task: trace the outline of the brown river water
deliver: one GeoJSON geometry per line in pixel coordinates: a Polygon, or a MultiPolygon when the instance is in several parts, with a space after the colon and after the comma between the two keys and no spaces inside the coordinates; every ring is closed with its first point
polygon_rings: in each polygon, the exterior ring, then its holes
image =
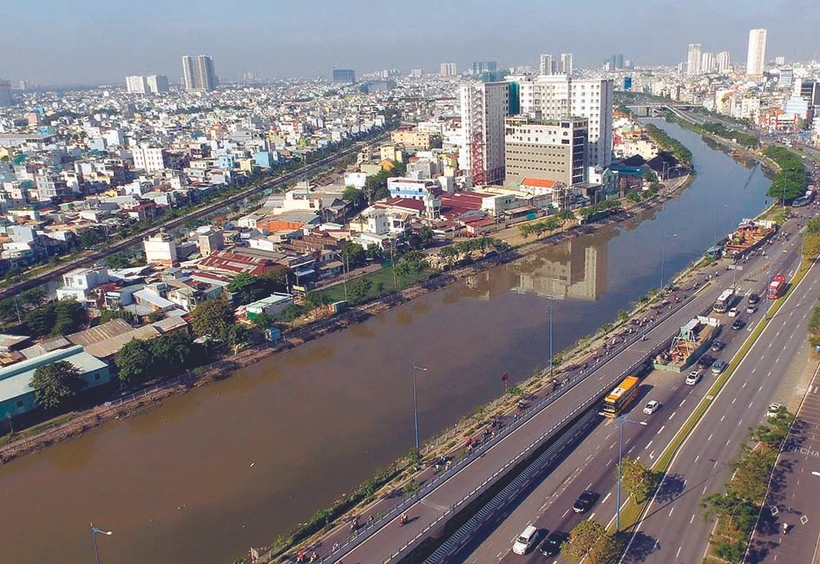
{"type": "Polygon", "coordinates": [[[327,336],[239,371],[230,378],[170,399],[148,413],[106,424],[75,440],[0,466],[0,563],[93,563],[89,521],[115,534],[97,537],[103,564],[230,563],[250,547],[267,544],[370,476],[379,467],[406,453],[413,445],[411,364],[418,363],[429,369],[417,375],[421,438],[431,437],[481,404],[502,394],[501,374],[508,371],[512,383],[527,378],[548,360],[548,295],[562,298],[552,303],[555,353],[609,321],[659,282],[663,234],[668,233],[664,267],[667,277],[685,266],[713,242],[714,229],[725,234],[743,217],[752,216],[764,207],[768,182],[759,172],[745,185],[751,171],[722,153],[708,148],[696,135],[669,124],[658,123],[692,150],[699,174],[692,186],[662,209],[539,252],[425,296],[347,330],[327,336]]]}

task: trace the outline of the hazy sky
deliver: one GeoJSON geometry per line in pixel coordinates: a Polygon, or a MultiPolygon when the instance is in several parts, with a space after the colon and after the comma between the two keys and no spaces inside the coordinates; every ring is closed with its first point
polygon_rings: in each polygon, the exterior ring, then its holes
{"type": "Polygon", "coordinates": [[[226,79],[238,78],[245,71],[268,77],[326,75],[334,68],[352,68],[359,72],[391,67],[437,70],[441,61],[456,61],[461,70],[473,60],[494,59],[504,66],[536,63],[540,52],[573,52],[577,66],[596,66],[611,53],[622,53],[636,64],[673,64],[685,59],[689,42],[702,42],[704,51],[730,51],[734,61],[744,61],[749,28],[764,27],[769,30],[767,60],[781,54],[791,60],[818,57],[817,25],[820,20],[820,3],[816,0],[498,0],[413,0],[394,2],[367,0],[147,0],[120,2],[93,0],[37,0],[14,3],[14,9],[5,13],[0,42],[0,77],[46,84],[122,82],[125,75],[163,73],[176,82],[181,74],[181,55],[207,53],[214,57],[217,74],[226,79]]]}

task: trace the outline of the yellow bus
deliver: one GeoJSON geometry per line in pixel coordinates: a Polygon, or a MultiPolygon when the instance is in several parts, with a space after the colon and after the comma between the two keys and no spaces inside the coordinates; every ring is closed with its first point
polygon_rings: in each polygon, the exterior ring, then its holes
{"type": "Polygon", "coordinates": [[[628,376],[603,400],[599,414],[610,418],[614,418],[620,415],[636,397],[638,393],[640,379],[635,376],[628,376]]]}

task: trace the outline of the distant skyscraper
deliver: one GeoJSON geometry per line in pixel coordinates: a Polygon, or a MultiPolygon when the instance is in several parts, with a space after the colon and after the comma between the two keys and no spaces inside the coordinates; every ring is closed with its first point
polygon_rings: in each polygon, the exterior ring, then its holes
{"type": "Polygon", "coordinates": [[[731,58],[729,52],[724,51],[717,54],[716,59],[717,69],[718,73],[727,73],[731,71],[731,58]]]}
{"type": "Polygon", "coordinates": [[[4,80],[0,80],[0,107],[12,105],[14,102],[11,92],[11,82],[4,80]]]}
{"type": "Polygon", "coordinates": [[[498,66],[496,61],[476,61],[472,63],[472,75],[480,75],[486,72],[492,73],[497,72],[497,68],[498,66]]]}
{"type": "Polygon", "coordinates": [[[689,44],[688,50],[687,67],[687,74],[690,76],[694,76],[700,74],[701,70],[700,68],[702,56],[702,49],[701,44],[689,44]]]}
{"type": "Polygon", "coordinates": [[[137,94],[145,94],[148,90],[146,81],[144,76],[127,76],[125,79],[126,85],[126,89],[128,93],[137,94]]]}
{"type": "Polygon", "coordinates": [[[196,91],[198,92],[215,90],[217,85],[217,79],[214,67],[213,59],[207,55],[201,55],[197,56],[182,56],[183,76],[184,86],[186,91],[196,91]]]}
{"type": "Polygon", "coordinates": [[[145,77],[145,79],[149,92],[153,93],[157,93],[166,92],[169,90],[169,84],[167,76],[159,74],[161,75],[149,75],[145,77]]]}
{"type": "Polygon", "coordinates": [[[456,63],[441,63],[440,70],[440,75],[443,77],[452,77],[457,76],[457,67],[456,63]]]}
{"type": "Polygon", "coordinates": [[[561,53],[560,57],[561,69],[561,73],[569,75],[573,73],[573,53],[561,53]]]}
{"type": "Polygon", "coordinates": [[[332,80],[334,83],[351,84],[355,83],[355,71],[351,69],[335,69],[332,73],[332,80]]]}
{"type": "Polygon", "coordinates": [[[785,64],[785,57],[783,56],[777,56],[779,57],[775,57],[775,64],[779,66],[781,66],[785,64]]]}
{"type": "Polygon", "coordinates": [[[509,84],[505,82],[474,82],[460,86],[460,104],[461,124],[464,142],[461,153],[462,166],[471,174],[474,184],[496,184],[504,182],[505,172],[505,119],[509,110],[509,84]]]}
{"type": "Polygon", "coordinates": [[[620,70],[624,68],[624,58],[623,54],[615,54],[610,56],[609,61],[609,70],[612,71],[616,70],[620,70]]]}
{"type": "Polygon", "coordinates": [[[554,74],[554,70],[553,57],[551,54],[540,54],[539,70],[539,74],[545,76],[554,74]]]}
{"type": "Polygon", "coordinates": [[[749,35],[749,39],[747,57],[746,74],[749,76],[762,76],[765,65],[765,56],[767,36],[767,29],[751,29],[749,35]]]}
{"type": "Polygon", "coordinates": [[[716,72],[717,68],[716,58],[714,53],[710,52],[703,52],[701,59],[701,73],[712,73],[716,72]]]}

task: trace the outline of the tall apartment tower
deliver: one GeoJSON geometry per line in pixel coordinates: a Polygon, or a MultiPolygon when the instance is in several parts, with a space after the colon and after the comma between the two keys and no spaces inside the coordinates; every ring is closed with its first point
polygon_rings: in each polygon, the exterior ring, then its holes
{"type": "Polygon", "coordinates": [[[560,69],[562,74],[572,75],[573,71],[573,53],[560,53],[560,69]]]}
{"type": "Polygon", "coordinates": [[[701,73],[714,73],[717,69],[716,56],[711,52],[703,52],[701,59],[701,73]]]}
{"type": "Polygon", "coordinates": [[[151,93],[169,92],[169,84],[167,76],[161,74],[159,75],[149,75],[145,77],[145,79],[148,89],[151,93]]]}
{"type": "Polygon", "coordinates": [[[689,44],[688,50],[687,67],[687,73],[689,76],[693,76],[701,74],[702,50],[701,44],[689,44]]]}
{"type": "Polygon", "coordinates": [[[717,70],[718,73],[726,73],[731,71],[731,61],[730,52],[724,51],[717,54],[716,58],[717,70]]]}
{"type": "Polygon", "coordinates": [[[440,68],[440,76],[445,78],[457,76],[457,67],[456,63],[441,63],[440,68]]]}
{"type": "Polygon", "coordinates": [[[186,91],[200,92],[215,90],[217,85],[217,78],[215,73],[213,59],[207,55],[201,55],[197,56],[183,56],[182,61],[184,86],[186,91]]]}
{"type": "Polygon", "coordinates": [[[541,54],[539,64],[539,75],[545,76],[554,74],[554,70],[553,57],[551,54],[541,54]]]}
{"type": "Polygon", "coordinates": [[[751,29],[749,35],[749,40],[747,54],[746,74],[749,76],[762,76],[765,65],[765,56],[767,36],[767,29],[751,29]]]}
{"type": "Polygon", "coordinates": [[[127,93],[134,94],[144,94],[148,92],[148,86],[144,76],[126,76],[125,80],[127,93]]]}
{"type": "Polygon", "coordinates": [[[474,184],[502,184],[505,177],[505,118],[508,114],[509,102],[509,84],[505,82],[474,82],[460,86],[460,109],[463,144],[460,154],[462,167],[470,173],[474,184]]]}

